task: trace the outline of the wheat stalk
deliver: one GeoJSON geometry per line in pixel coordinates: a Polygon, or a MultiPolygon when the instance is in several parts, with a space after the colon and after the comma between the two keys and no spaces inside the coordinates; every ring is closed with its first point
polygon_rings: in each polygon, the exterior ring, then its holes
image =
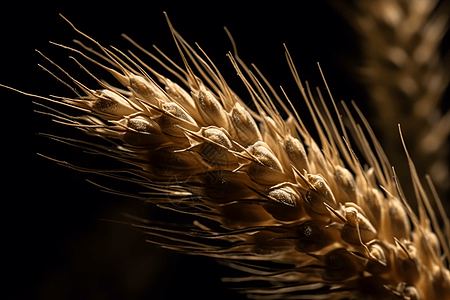
{"type": "MultiPolygon", "coordinates": [[[[246,277],[226,279],[233,282],[267,281],[267,287],[243,289],[245,293],[254,298],[319,299],[433,299],[448,296],[450,287],[448,230],[441,231],[411,161],[408,156],[419,206],[419,218],[412,212],[402,194],[394,173],[381,148],[361,114],[364,126],[358,126],[346,106],[345,111],[369,167],[362,167],[340,118],[336,124],[319,91],[319,101],[314,100],[309,85],[305,89],[298,76],[290,55],[286,54],[292,73],[313,118],[320,142],[315,141],[292,106],[290,110],[259,73],[259,81],[235,53],[229,57],[250,93],[255,111],[251,110],[230,88],[217,70],[204,54],[198,55],[171,26],[172,32],[183,59],[184,67],[163,65],[187,88],[183,88],[147,65],[136,55],[108,49],[77,30],[85,38],[99,47],[97,52],[79,43],[86,52],[98,57],[99,62],[78,50],[63,46],[100,66],[113,75],[124,87],[119,88],[98,80],[101,89],[90,89],[61,69],[84,94],[77,97],[40,98],[81,110],[86,115],[76,116],[51,112],[57,121],[78,128],[87,134],[116,141],[113,148],[72,139],[50,136],[54,139],[120,160],[131,166],[120,170],[87,170],[91,172],[120,179],[130,180],[151,191],[152,197],[134,194],[130,196],[154,203],[163,208],[215,221],[206,227],[205,221],[197,221],[195,231],[136,225],[152,236],[151,241],[169,249],[223,259],[227,265],[248,273],[246,277]],[[284,120],[276,108],[277,104],[288,117],[284,120]],[[276,265],[264,266],[265,261],[276,265]]],[[[86,170],[60,161],[64,165],[80,170],[86,170]]],[[[95,78],[80,62],[82,68],[95,78]]]]}

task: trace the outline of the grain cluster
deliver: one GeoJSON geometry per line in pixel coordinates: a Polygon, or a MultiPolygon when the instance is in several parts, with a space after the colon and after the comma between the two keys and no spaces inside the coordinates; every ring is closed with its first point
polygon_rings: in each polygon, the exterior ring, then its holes
{"type": "Polygon", "coordinates": [[[282,99],[259,73],[257,77],[239,58],[236,51],[228,57],[248,90],[249,101],[244,101],[229,87],[219,71],[201,50],[196,51],[171,27],[172,33],[184,63],[182,68],[163,55],[164,62],[146,50],[140,49],[174,75],[172,79],[163,76],[132,51],[126,54],[114,48],[106,48],[73,27],[81,36],[96,46],[97,51],[78,43],[82,50],[63,46],[89,62],[99,66],[114,76],[119,84],[114,85],[98,79],[76,60],[83,69],[97,80],[100,88],[89,88],[60,68],[83,94],[76,97],[41,98],[80,110],[82,115],[53,114],[56,121],[78,128],[87,134],[111,141],[112,147],[59,137],[51,137],[108,156],[128,164],[127,168],[116,170],[91,170],[91,172],[135,182],[148,193],[133,196],[167,209],[193,215],[196,219],[194,229],[141,226],[149,235],[151,241],[167,248],[186,253],[214,257],[243,272],[246,276],[224,279],[235,284],[244,284],[243,292],[258,299],[450,299],[450,288],[448,228],[442,231],[408,155],[419,211],[418,216],[412,211],[402,193],[394,171],[362,115],[355,107],[364,126],[359,126],[344,103],[343,108],[349,128],[345,127],[336,104],[326,105],[321,92],[315,100],[311,89],[300,81],[291,57],[286,50],[286,56],[295,81],[307,106],[316,128],[306,128],[287,95],[282,99]],[[355,157],[356,145],[362,157],[355,157]],[[277,107],[287,116],[283,119],[277,107]],[[315,141],[312,131],[320,138],[315,141]]]}

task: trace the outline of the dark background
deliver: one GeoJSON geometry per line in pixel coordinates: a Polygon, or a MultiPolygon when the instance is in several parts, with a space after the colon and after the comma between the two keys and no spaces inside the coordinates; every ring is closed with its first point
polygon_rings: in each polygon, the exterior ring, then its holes
{"type": "MultiPolygon", "coordinates": [[[[81,150],[35,135],[42,132],[63,136],[82,137],[77,131],[52,122],[50,117],[32,112],[43,109],[32,103],[33,99],[0,87],[0,101],[2,124],[2,179],[1,220],[2,240],[1,269],[3,274],[1,282],[2,299],[239,299],[244,297],[230,290],[219,279],[223,276],[232,276],[235,272],[217,264],[213,259],[181,255],[144,242],[146,236],[135,229],[101,220],[106,219],[120,220],[125,213],[148,218],[166,216],[151,205],[145,205],[136,200],[100,192],[98,188],[86,182],[86,178],[100,183],[107,182],[95,175],[70,170],[37,155],[39,153],[81,166],[106,166],[109,162],[85,153],[81,150]]],[[[82,39],[57,13],[62,13],[81,30],[106,46],[113,45],[123,50],[135,48],[119,36],[124,32],[149,50],[155,43],[172,58],[181,63],[163,13],[167,12],[174,26],[189,43],[198,42],[223,73],[232,88],[245,99],[247,93],[225,54],[233,49],[222,27],[226,25],[235,38],[242,59],[248,64],[255,63],[275,88],[282,84],[302,115],[308,114],[285,61],[283,43],[287,44],[303,80],[309,80],[312,86],[324,87],[316,62],[320,62],[336,99],[355,100],[366,113],[371,110],[364,102],[364,93],[352,79],[353,66],[347,62],[354,58],[357,47],[353,34],[346,23],[323,1],[305,1],[294,7],[279,1],[266,5],[255,2],[224,2],[220,5],[199,5],[172,3],[168,1],[132,1],[103,4],[31,4],[22,2],[0,4],[0,83],[41,96],[53,95],[72,96],[71,91],[39,68],[38,62],[64,78],[61,73],[33,49],[38,49],[81,81],[93,83],[68,56],[74,54],[69,51],[50,45],[48,41],[74,46],[72,38],[82,39]]],[[[114,182],[109,185],[120,190],[121,184],[114,182]]],[[[158,66],[149,58],[147,62],[153,66],[158,66]]]]}

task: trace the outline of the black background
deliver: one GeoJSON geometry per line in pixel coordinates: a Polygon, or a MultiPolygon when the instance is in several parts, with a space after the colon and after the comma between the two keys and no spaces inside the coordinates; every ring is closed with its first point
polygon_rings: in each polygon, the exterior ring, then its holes
{"type": "MultiPolygon", "coordinates": [[[[121,219],[123,212],[149,218],[161,216],[155,207],[143,204],[136,200],[103,193],[84,179],[104,182],[96,176],[67,169],[35,154],[39,153],[81,166],[106,165],[108,162],[69,146],[64,145],[35,134],[42,132],[63,136],[82,137],[77,131],[52,122],[50,117],[32,112],[42,108],[32,103],[33,99],[0,87],[2,168],[1,227],[2,232],[1,261],[3,299],[239,299],[244,297],[227,288],[219,278],[234,275],[233,271],[218,265],[213,259],[180,255],[145,242],[145,235],[134,229],[100,219],[121,219]]],[[[154,2],[129,1],[81,4],[31,4],[23,2],[0,4],[0,83],[37,95],[58,95],[73,96],[69,90],[36,65],[41,63],[62,77],[54,67],[33,50],[38,49],[82,81],[93,83],[68,56],[74,53],[49,44],[49,40],[73,47],[72,38],[82,39],[57,13],[62,13],[81,30],[106,46],[113,45],[123,50],[135,48],[119,36],[125,32],[149,50],[155,43],[172,58],[181,63],[163,13],[167,12],[176,29],[190,43],[198,42],[223,73],[232,87],[244,98],[247,93],[225,54],[233,49],[222,27],[226,25],[235,38],[242,59],[249,64],[255,63],[275,88],[282,84],[302,115],[305,108],[286,63],[282,43],[286,43],[294,59],[302,80],[309,80],[312,86],[324,87],[316,62],[320,62],[336,99],[355,100],[367,114],[370,109],[364,102],[364,93],[352,79],[353,66],[349,63],[357,52],[357,44],[349,27],[327,3],[322,1],[303,1],[301,5],[290,6],[291,2],[273,1],[271,5],[257,2],[223,2],[219,5],[196,5],[166,1],[154,2]]],[[[158,66],[150,59],[145,59],[153,66],[158,66]]],[[[109,186],[120,187],[115,181],[109,186]]]]}

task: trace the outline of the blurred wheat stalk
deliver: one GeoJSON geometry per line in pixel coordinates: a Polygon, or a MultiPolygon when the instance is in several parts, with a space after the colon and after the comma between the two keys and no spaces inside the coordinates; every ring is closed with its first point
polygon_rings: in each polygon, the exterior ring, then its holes
{"type": "MultiPolygon", "coordinates": [[[[441,105],[449,81],[450,55],[441,55],[441,44],[449,26],[450,2],[434,0],[426,1],[382,0],[371,0],[367,1],[331,2],[353,27],[358,34],[358,38],[361,42],[361,51],[358,62],[360,79],[365,85],[376,113],[371,119],[382,134],[380,138],[384,149],[390,159],[395,161],[400,178],[408,178],[408,168],[398,148],[398,138],[396,132],[392,130],[394,124],[400,123],[411,154],[415,161],[419,174],[430,174],[444,200],[449,198],[450,179],[449,172],[449,155],[450,111],[442,111],[441,105]]],[[[405,186],[412,187],[406,181],[405,186]]]]}
{"type": "Polygon", "coordinates": [[[300,81],[290,54],[286,53],[294,78],[307,105],[320,141],[315,141],[293,107],[289,108],[259,73],[256,77],[237,56],[237,51],[229,57],[249,92],[254,110],[233,92],[217,69],[204,53],[199,54],[171,27],[175,40],[183,59],[184,69],[160,52],[164,62],[146,50],[140,49],[162,65],[184,88],[156,71],[131,51],[126,54],[114,48],[108,49],[77,30],[85,38],[96,46],[99,52],[76,41],[83,51],[60,45],[102,68],[114,76],[123,87],[117,87],[100,80],[75,58],[76,63],[96,80],[100,88],[90,89],[49,59],[83,94],[72,88],[77,97],[36,97],[67,106],[82,112],[81,116],[68,115],[53,109],[48,112],[57,122],[75,127],[88,134],[110,142],[112,146],[53,136],[48,137],[127,163],[128,168],[109,170],[88,170],[62,162],[65,166],[135,183],[145,189],[144,193],[127,195],[157,204],[161,208],[192,215],[197,219],[212,220],[212,224],[196,220],[192,229],[136,225],[148,233],[152,242],[184,253],[223,258],[224,263],[247,274],[242,277],[225,279],[230,282],[246,284],[242,291],[253,298],[272,299],[450,299],[450,274],[448,270],[450,255],[448,219],[437,198],[438,211],[445,222],[445,229],[441,230],[430,200],[424,190],[409,155],[406,155],[413,180],[414,195],[418,201],[418,217],[408,205],[384,152],[364,118],[355,107],[364,125],[359,126],[344,103],[344,111],[367,165],[363,167],[353,151],[352,141],[340,118],[334,118],[332,113],[341,114],[333,101],[333,110],[329,110],[319,90],[316,101],[311,90],[300,81]],[[288,117],[285,121],[275,106],[281,107],[288,117]]]}

